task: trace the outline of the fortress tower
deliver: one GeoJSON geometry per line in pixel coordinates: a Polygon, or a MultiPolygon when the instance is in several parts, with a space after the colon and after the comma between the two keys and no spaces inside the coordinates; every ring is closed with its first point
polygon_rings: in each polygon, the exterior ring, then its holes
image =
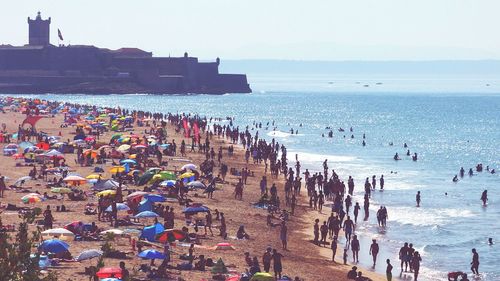
{"type": "Polygon", "coordinates": [[[47,20],[42,20],[40,11],[38,12],[37,17],[33,20],[28,17],[29,31],[29,45],[33,45],[42,46],[50,45],[50,26],[51,20],[50,16],[47,20]]]}

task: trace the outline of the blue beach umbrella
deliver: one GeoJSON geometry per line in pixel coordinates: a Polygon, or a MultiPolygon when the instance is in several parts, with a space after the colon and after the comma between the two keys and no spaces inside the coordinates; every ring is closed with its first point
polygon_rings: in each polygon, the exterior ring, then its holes
{"type": "Polygon", "coordinates": [[[62,241],[58,239],[51,239],[43,241],[39,246],[40,249],[46,252],[58,253],[61,252],[66,251],[69,249],[69,245],[63,241],[62,241]]]}
{"type": "Polygon", "coordinates": [[[151,211],[144,211],[140,213],[139,213],[133,217],[137,218],[150,218],[159,217],[159,215],[151,211]]]}
{"type": "Polygon", "coordinates": [[[164,202],[166,201],[164,197],[160,195],[154,194],[147,194],[149,195],[145,195],[144,198],[151,201],[152,202],[164,202]]]}
{"type": "Polygon", "coordinates": [[[148,249],[149,250],[145,250],[138,254],[139,257],[146,259],[164,259],[166,258],[164,254],[163,253],[156,250],[148,249]]]}
{"type": "Polygon", "coordinates": [[[170,187],[175,186],[176,181],[174,180],[166,180],[162,182],[161,181],[160,186],[165,187],[170,187]]]}
{"type": "Polygon", "coordinates": [[[190,207],[184,208],[183,213],[192,213],[205,212],[209,212],[209,208],[204,206],[196,206],[194,207],[190,207]]]}
{"type": "Polygon", "coordinates": [[[126,160],[121,160],[120,163],[125,164],[134,164],[138,163],[134,160],[130,159],[124,159],[126,160]]]}

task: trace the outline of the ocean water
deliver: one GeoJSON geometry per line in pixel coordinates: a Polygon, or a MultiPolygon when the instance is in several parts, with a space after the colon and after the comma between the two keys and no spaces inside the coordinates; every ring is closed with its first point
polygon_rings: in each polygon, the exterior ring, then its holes
{"type": "Polygon", "coordinates": [[[303,167],[315,171],[322,170],[323,159],[328,159],[329,164],[344,180],[352,174],[356,184],[354,201],[362,202],[364,178],[376,175],[378,179],[382,173],[385,179],[385,192],[375,191],[372,197],[370,221],[358,223],[358,233],[362,238],[362,265],[369,266],[368,248],[370,239],[377,238],[382,250],[376,270],[383,273],[385,269],[384,260],[390,258],[394,266],[394,275],[398,275],[399,267],[397,252],[404,242],[412,242],[423,258],[420,280],[446,280],[446,272],[459,270],[470,272],[471,249],[476,248],[480,256],[481,280],[500,280],[500,268],[497,261],[500,256],[500,244],[488,245],[486,240],[491,236],[495,242],[500,240],[500,176],[485,171],[453,183],[452,178],[462,166],[467,170],[480,162],[500,172],[500,80],[496,77],[394,77],[376,76],[366,77],[290,76],[284,75],[266,76],[252,75],[251,80],[254,94],[213,96],[204,95],[192,96],[113,95],[103,96],[65,95],[38,95],[46,99],[165,112],[186,112],[219,117],[232,116],[240,127],[257,121],[264,123],[258,134],[269,139],[274,138],[288,147],[291,163],[296,152],[303,167]],[[377,227],[375,212],[381,204],[386,206],[389,213],[388,228],[377,227]],[[406,156],[403,145],[406,141],[412,153],[417,151],[419,159],[416,163],[406,156]],[[484,189],[488,189],[489,203],[487,207],[481,206],[480,197],[484,189]],[[422,208],[415,208],[415,193],[422,192],[422,208]],[[277,128],[274,132],[271,126],[265,131],[266,123],[275,120],[277,128]],[[334,138],[321,137],[328,134],[327,125],[334,129],[334,138]],[[392,158],[397,151],[403,160],[395,162],[392,158]],[[366,134],[366,147],[361,146],[363,132],[366,134]],[[354,131],[352,140],[348,129],[352,126],[354,131]],[[337,132],[338,127],[346,129],[345,133],[337,132]],[[298,131],[297,135],[289,133],[291,128],[298,131]]]}

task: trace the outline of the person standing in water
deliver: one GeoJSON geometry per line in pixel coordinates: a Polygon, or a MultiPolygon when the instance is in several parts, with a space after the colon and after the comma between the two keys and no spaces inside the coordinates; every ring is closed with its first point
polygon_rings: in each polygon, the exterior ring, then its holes
{"type": "Polygon", "coordinates": [[[416,197],[417,208],[418,207],[420,207],[421,198],[420,191],[418,191],[416,197]]]}
{"type": "Polygon", "coordinates": [[[331,241],[332,257],[332,262],[335,262],[335,257],[337,249],[337,236],[334,236],[332,242],[331,241]]]}
{"type": "Polygon", "coordinates": [[[478,268],[479,270],[479,256],[475,248],[473,248],[472,251],[473,255],[471,265],[471,269],[473,273],[474,274],[478,275],[479,273],[478,268]]]}
{"type": "Polygon", "coordinates": [[[387,281],[392,281],[392,271],[393,267],[390,262],[390,259],[387,259],[386,262],[387,263],[386,272],[387,281]]]}
{"type": "Polygon", "coordinates": [[[483,206],[486,206],[487,204],[488,199],[487,194],[487,190],[485,190],[482,192],[481,199],[482,203],[483,201],[483,206]]]}
{"type": "Polygon", "coordinates": [[[369,255],[372,255],[373,261],[373,268],[375,268],[377,257],[379,250],[379,246],[375,239],[373,239],[369,251],[369,255]]]}
{"type": "Polygon", "coordinates": [[[357,223],[357,219],[358,217],[359,211],[361,208],[359,204],[359,202],[356,202],[355,206],[354,207],[354,222],[357,223]]]}
{"type": "Polygon", "coordinates": [[[381,175],[379,182],[380,180],[380,190],[383,190],[384,188],[385,181],[383,175],[381,175]]]}

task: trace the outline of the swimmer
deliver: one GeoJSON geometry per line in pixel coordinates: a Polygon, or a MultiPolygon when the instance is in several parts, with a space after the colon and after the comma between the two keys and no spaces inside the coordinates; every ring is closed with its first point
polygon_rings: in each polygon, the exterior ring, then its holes
{"type": "Polygon", "coordinates": [[[464,177],[465,171],[463,167],[461,167],[460,171],[459,175],[460,173],[460,177],[464,177]]]}
{"type": "Polygon", "coordinates": [[[455,175],[452,180],[454,182],[458,182],[459,181],[458,176],[459,175],[455,175]]]}
{"type": "Polygon", "coordinates": [[[404,148],[408,148],[407,144],[405,142],[404,144],[404,148]]]}
{"type": "Polygon", "coordinates": [[[493,238],[488,238],[488,245],[490,245],[490,246],[494,244],[493,242],[493,238]]]}
{"type": "Polygon", "coordinates": [[[413,157],[412,155],[412,160],[415,161],[419,160],[418,159],[418,157],[417,153],[414,153],[413,157]]]}
{"type": "Polygon", "coordinates": [[[418,207],[420,207],[421,198],[420,191],[418,191],[416,197],[417,208],[418,207]]]}
{"type": "Polygon", "coordinates": [[[481,196],[481,198],[480,198],[483,203],[483,206],[486,206],[487,204],[488,199],[487,194],[487,190],[484,190],[481,196]]]}
{"type": "Polygon", "coordinates": [[[396,153],[393,158],[393,159],[397,161],[397,160],[401,160],[398,154],[399,153],[396,153]]]}
{"type": "Polygon", "coordinates": [[[362,146],[366,146],[366,143],[364,139],[362,142],[362,146]]]}
{"type": "Polygon", "coordinates": [[[470,175],[468,176],[473,176],[473,171],[471,167],[468,173],[470,175]]]}
{"type": "Polygon", "coordinates": [[[406,155],[409,156],[410,156],[410,150],[408,148],[406,155]]]}

